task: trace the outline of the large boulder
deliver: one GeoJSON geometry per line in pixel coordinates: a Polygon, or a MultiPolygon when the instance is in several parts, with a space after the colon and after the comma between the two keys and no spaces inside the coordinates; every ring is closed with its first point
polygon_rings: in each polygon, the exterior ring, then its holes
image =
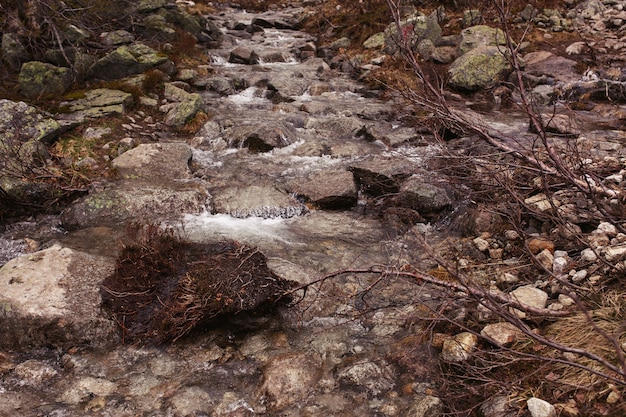
{"type": "Polygon", "coordinates": [[[92,77],[108,80],[118,79],[141,73],[149,69],[154,68],[167,63],[169,60],[167,56],[158,52],[146,45],[139,43],[129,45],[124,45],[119,47],[96,62],[91,69],[92,77]]]}
{"type": "Polygon", "coordinates": [[[436,14],[432,14],[427,16],[420,12],[418,12],[403,19],[399,22],[400,32],[395,22],[388,25],[384,32],[385,36],[385,51],[389,53],[394,53],[397,49],[398,44],[408,40],[412,48],[420,42],[428,38],[435,46],[439,45],[442,39],[442,30],[437,20],[436,14]]]}
{"type": "Polygon", "coordinates": [[[72,75],[70,69],[62,67],[58,67],[51,64],[37,61],[31,61],[23,64],[18,77],[18,90],[25,96],[31,98],[55,96],[59,96],[65,93],[70,86],[72,81],[72,75]]]}
{"type": "Polygon", "coordinates": [[[509,60],[504,54],[501,47],[497,46],[480,46],[469,51],[455,60],[450,67],[448,71],[449,77],[449,83],[452,87],[463,90],[474,91],[494,86],[499,82],[505,79],[512,70],[509,60]]]}
{"type": "Polygon", "coordinates": [[[79,346],[106,347],[120,342],[113,322],[102,316],[100,306],[101,300],[99,292],[101,281],[113,271],[114,265],[113,259],[80,252],[59,245],[55,245],[45,250],[13,259],[0,269],[0,347],[5,349],[26,350],[36,347],[51,347],[65,349],[79,346]]]}

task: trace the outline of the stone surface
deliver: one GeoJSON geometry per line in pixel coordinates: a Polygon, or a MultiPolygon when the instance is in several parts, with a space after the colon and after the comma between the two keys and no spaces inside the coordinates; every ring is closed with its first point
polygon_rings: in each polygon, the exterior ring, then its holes
{"type": "Polygon", "coordinates": [[[467,54],[470,50],[481,47],[494,46],[500,48],[495,48],[502,51],[506,44],[506,38],[504,33],[501,29],[483,25],[477,25],[465,29],[461,31],[461,41],[459,47],[461,54],[467,54]]]}
{"type": "MultiPolygon", "coordinates": [[[[523,305],[526,305],[533,308],[541,309],[545,308],[548,298],[548,294],[544,291],[530,285],[526,285],[518,288],[514,290],[510,293],[511,297],[519,302],[523,305]]],[[[526,313],[516,310],[516,314],[522,318],[526,317],[526,313]]]]}
{"type": "Polygon", "coordinates": [[[60,107],[70,113],[67,117],[77,120],[82,120],[88,118],[96,118],[123,114],[133,103],[133,98],[131,94],[120,90],[102,88],[86,91],[83,96],[71,101],[66,101],[61,103],[60,107]]]}
{"type": "Polygon", "coordinates": [[[442,352],[442,359],[451,362],[459,362],[467,360],[476,347],[478,340],[477,336],[468,332],[463,332],[456,335],[452,338],[447,338],[443,341],[442,352]]]}
{"type": "Polygon", "coordinates": [[[306,399],[311,392],[320,375],[319,370],[320,361],[313,356],[305,354],[293,354],[273,358],[266,367],[263,376],[263,382],[260,388],[261,395],[266,396],[271,409],[278,410],[291,406],[306,399]]]}
{"type": "Polygon", "coordinates": [[[11,260],[0,269],[0,326],[3,336],[0,340],[0,347],[22,350],[34,347],[54,346],[60,348],[84,345],[95,347],[104,347],[120,341],[113,323],[101,315],[99,287],[102,279],[113,271],[113,260],[76,251],[57,245],[47,249],[11,260]]]}
{"type": "Polygon", "coordinates": [[[118,79],[141,73],[147,70],[167,63],[169,59],[166,55],[160,53],[146,45],[140,43],[136,43],[131,45],[124,45],[119,47],[102,58],[95,63],[91,70],[91,75],[96,78],[108,80],[118,79]]]}
{"type": "Polygon", "coordinates": [[[486,325],[481,331],[481,335],[492,340],[499,345],[504,346],[510,345],[519,339],[524,334],[516,327],[512,323],[503,322],[486,325]]]}
{"type": "Polygon", "coordinates": [[[218,213],[224,213],[239,218],[255,217],[270,218],[280,217],[287,218],[300,215],[306,212],[306,207],[291,195],[287,193],[270,186],[255,185],[244,187],[236,187],[230,186],[223,189],[212,189],[214,210],[218,213]]]}
{"type": "Polygon", "coordinates": [[[153,143],[141,144],[134,148],[129,150],[112,161],[113,166],[121,177],[126,179],[135,180],[139,179],[168,181],[184,179],[191,179],[191,172],[189,167],[192,157],[192,150],[186,143],[176,142],[169,143],[153,143]]]}
{"type": "Polygon", "coordinates": [[[66,92],[70,86],[72,81],[70,70],[68,68],[58,67],[51,64],[35,61],[31,61],[23,64],[18,77],[18,90],[25,96],[29,98],[54,97],[56,98],[66,92]]]}
{"type": "Polygon", "coordinates": [[[556,417],[556,411],[554,406],[547,402],[541,399],[534,397],[527,400],[527,406],[530,413],[532,417],[556,417]]]}
{"type": "Polygon", "coordinates": [[[443,403],[440,398],[434,396],[428,395],[423,396],[419,396],[413,403],[407,412],[406,417],[439,417],[443,415],[443,403]]]}
{"type": "Polygon", "coordinates": [[[501,47],[493,46],[480,46],[470,50],[455,60],[450,67],[448,73],[450,77],[449,83],[452,87],[464,90],[473,91],[496,85],[499,82],[504,80],[511,70],[511,66],[509,61],[503,53],[501,47]]]}

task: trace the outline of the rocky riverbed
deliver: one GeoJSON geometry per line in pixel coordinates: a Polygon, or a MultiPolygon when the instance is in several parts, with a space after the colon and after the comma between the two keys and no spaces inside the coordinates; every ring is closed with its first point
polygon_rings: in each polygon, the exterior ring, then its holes
{"type": "MultiPolygon", "coordinates": [[[[53,133],[88,123],[89,129],[78,129],[83,140],[96,140],[107,151],[75,161],[87,167],[112,166],[111,176],[94,181],[87,192],[57,215],[35,216],[5,225],[0,240],[0,305],[2,309],[0,352],[0,415],[41,416],[328,416],[439,416],[449,407],[438,396],[439,354],[448,362],[462,361],[477,345],[475,337],[461,333],[439,344],[432,344],[428,319],[447,297],[442,289],[395,275],[345,273],[298,293],[295,304],[267,314],[235,315],[200,328],[175,343],[162,346],[124,344],[120,327],[100,305],[100,283],[114,272],[126,224],[137,221],[163,225],[193,243],[208,244],[227,239],[258,248],[275,274],[301,285],[338,270],[357,270],[379,265],[436,270],[438,265],[426,254],[421,240],[424,236],[436,252],[464,246],[465,258],[504,265],[496,279],[520,301],[538,308],[564,309],[572,303],[550,291],[547,283],[521,283],[514,271],[523,264],[508,248],[521,237],[510,230],[501,237],[490,234],[498,220],[474,206],[467,187],[433,175],[433,161],[443,149],[426,128],[418,127],[404,101],[358,81],[386,61],[385,45],[369,41],[374,57],[365,62],[344,55],[345,40],[321,46],[313,36],[299,30],[311,9],[297,5],[260,14],[226,6],[207,16],[197,34],[205,64],[179,69],[163,54],[128,38],[91,67],[92,76],[120,78],[151,70],[165,83],[161,92],[138,96],[107,86],[60,101],[57,115],[44,114],[22,103],[2,99],[2,110],[31,128],[37,140],[50,143],[53,133]],[[120,123],[113,127],[99,120],[113,114],[120,123]],[[191,133],[182,129],[191,122],[202,126],[191,133]]],[[[536,99],[545,106],[580,94],[614,91],[611,104],[596,104],[592,111],[570,111],[567,117],[554,118],[554,131],[588,144],[591,157],[624,165],[620,61],[607,68],[592,68],[584,81],[575,57],[586,51],[569,49],[574,56],[538,49],[523,56],[536,99]]],[[[441,60],[477,50],[492,54],[491,29],[479,24],[456,37],[442,36],[437,15],[419,15],[415,22],[424,22],[422,53],[441,60]]],[[[456,96],[465,114],[513,137],[531,140],[526,117],[511,110],[500,111],[498,99],[468,102],[456,96]]],[[[620,2],[603,5],[601,17],[594,1],[570,8],[572,14],[537,22],[546,28],[545,40],[576,23],[598,30],[599,22],[610,22],[619,37],[620,2]]],[[[541,235],[550,269],[557,265],[582,286],[594,268],[574,267],[570,257],[592,256],[559,252],[541,235]]],[[[608,241],[592,249],[608,262],[621,261],[623,242],[615,229],[596,224],[595,235],[608,241]]],[[[485,80],[451,75],[458,88],[485,89],[501,72],[496,70],[485,80]]],[[[490,339],[519,337],[508,328],[491,328],[490,339]]],[[[143,10],[149,14],[173,8],[166,4],[143,10]]],[[[539,398],[530,398],[528,409],[545,406],[539,398]]],[[[606,41],[604,47],[620,50],[620,44],[606,41]]],[[[159,36],[167,37],[167,27],[160,27],[159,36]]],[[[624,179],[615,177],[611,181],[621,187],[624,179]]]]}

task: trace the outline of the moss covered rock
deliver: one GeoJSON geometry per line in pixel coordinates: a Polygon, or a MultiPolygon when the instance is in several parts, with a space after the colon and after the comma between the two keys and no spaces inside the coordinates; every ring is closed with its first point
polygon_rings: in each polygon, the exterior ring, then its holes
{"type": "Polygon", "coordinates": [[[166,63],[170,60],[166,55],[160,53],[146,45],[139,43],[131,45],[125,45],[118,48],[108,54],[96,62],[92,68],[91,72],[93,77],[108,80],[118,79],[141,73],[147,70],[166,63]]]}
{"type": "Polygon", "coordinates": [[[503,53],[500,47],[494,46],[481,46],[473,49],[455,60],[450,67],[448,71],[450,77],[448,82],[452,87],[463,90],[474,91],[490,87],[502,80],[511,72],[512,68],[507,58],[503,53]]]}
{"type": "Polygon", "coordinates": [[[54,96],[62,95],[70,87],[72,80],[71,72],[68,68],[58,67],[51,64],[35,61],[31,61],[23,64],[18,77],[18,90],[25,96],[30,98],[54,96]]]}
{"type": "Polygon", "coordinates": [[[465,29],[461,31],[461,41],[459,45],[460,54],[464,54],[475,48],[487,46],[496,46],[500,45],[503,49],[506,45],[506,38],[505,34],[501,29],[492,27],[485,25],[477,25],[465,29]]]}

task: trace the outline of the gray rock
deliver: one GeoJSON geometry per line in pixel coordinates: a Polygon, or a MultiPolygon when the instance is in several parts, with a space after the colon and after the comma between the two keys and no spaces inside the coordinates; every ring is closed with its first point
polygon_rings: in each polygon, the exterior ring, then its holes
{"type": "Polygon", "coordinates": [[[119,175],[123,178],[134,180],[148,180],[152,181],[157,180],[162,183],[166,181],[173,181],[192,178],[189,166],[192,156],[192,151],[188,144],[176,142],[171,143],[141,144],[113,160],[112,165],[117,171],[119,175]]]}
{"type": "Polygon", "coordinates": [[[260,394],[268,399],[271,410],[280,410],[286,407],[292,406],[305,400],[312,391],[320,375],[319,371],[321,362],[317,357],[303,353],[295,353],[287,355],[275,357],[268,364],[263,375],[263,382],[260,388],[260,394]]]}
{"type": "Polygon", "coordinates": [[[16,102],[4,99],[0,99],[0,143],[5,145],[10,141],[17,139],[19,133],[19,142],[24,143],[30,141],[36,141],[48,144],[52,143],[62,131],[62,128],[58,122],[53,119],[46,116],[33,107],[23,102],[16,102]]]}
{"type": "Polygon", "coordinates": [[[93,77],[108,80],[118,79],[141,73],[149,69],[165,64],[169,61],[168,57],[145,45],[140,43],[127,46],[125,45],[119,47],[96,62],[92,68],[91,73],[93,77]]]}
{"type": "Polygon", "coordinates": [[[462,332],[451,338],[446,338],[443,342],[442,353],[442,359],[449,362],[461,362],[467,360],[476,347],[478,341],[478,337],[472,333],[466,332],[462,332]]]}
{"type": "Polygon", "coordinates": [[[191,93],[181,101],[170,108],[166,115],[164,123],[168,126],[178,127],[182,127],[194,117],[204,106],[204,102],[201,96],[196,93],[191,93]]]}
{"type": "Polygon", "coordinates": [[[25,96],[31,98],[42,97],[59,96],[65,93],[69,89],[72,79],[70,68],[58,67],[51,64],[35,61],[31,61],[23,64],[18,77],[18,90],[25,96]]]}
{"type": "Polygon", "coordinates": [[[286,184],[287,189],[292,193],[303,197],[317,207],[324,209],[347,209],[355,205],[357,200],[357,192],[352,173],[344,169],[338,170],[334,170],[326,169],[326,170],[314,173],[304,178],[297,178],[290,181],[286,184]]]}
{"type": "Polygon", "coordinates": [[[541,399],[534,397],[527,400],[527,406],[530,413],[532,417],[556,417],[556,412],[555,407],[551,404],[541,399]]]}
{"type": "Polygon", "coordinates": [[[484,417],[513,417],[517,415],[517,412],[511,406],[511,400],[507,396],[503,395],[496,395],[486,400],[480,407],[480,411],[484,417]]]}
{"type": "Polygon", "coordinates": [[[430,218],[436,217],[443,210],[449,207],[453,204],[452,193],[438,185],[428,183],[426,179],[422,176],[414,175],[402,183],[398,194],[394,199],[397,205],[418,211],[421,215],[430,218]]]}
{"type": "Polygon", "coordinates": [[[105,45],[110,46],[114,46],[133,43],[136,37],[131,33],[125,30],[117,30],[109,32],[104,32],[100,34],[100,41],[105,45]]]}
{"type": "Polygon", "coordinates": [[[490,339],[501,346],[508,346],[512,344],[522,336],[522,332],[512,324],[507,322],[500,322],[486,325],[480,332],[482,336],[490,339]]]}
{"type": "MultiPolygon", "coordinates": [[[[544,291],[540,289],[534,287],[530,285],[526,285],[513,290],[510,294],[511,297],[523,305],[539,309],[545,308],[548,298],[548,294],[544,291]]],[[[521,318],[525,318],[527,314],[519,310],[515,310],[516,314],[521,318]]]]}
{"type": "Polygon", "coordinates": [[[156,223],[168,220],[176,221],[184,214],[198,214],[210,208],[210,196],[205,188],[195,183],[190,183],[155,185],[149,183],[137,184],[138,180],[131,183],[123,183],[104,190],[95,190],[63,211],[61,219],[64,228],[71,230],[88,227],[103,226],[117,227],[129,221],[144,221],[148,220],[156,223]]]}
{"type": "Polygon", "coordinates": [[[406,417],[439,417],[443,415],[443,403],[440,398],[429,395],[423,395],[416,398],[411,406],[407,412],[406,417]]]}
{"type": "Polygon", "coordinates": [[[69,118],[81,121],[88,118],[94,118],[118,115],[125,113],[128,107],[132,105],[133,101],[132,95],[123,91],[103,88],[86,91],[84,96],[71,101],[61,102],[60,108],[70,113],[69,118]]]}
{"type": "Polygon", "coordinates": [[[141,0],[137,6],[137,12],[142,13],[149,13],[157,10],[166,6],[167,0],[141,0]]]}
{"type": "Polygon", "coordinates": [[[343,385],[358,387],[366,390],[369,395],[373,396],[377,396],[391,390],[395,385],[395,381],[396,373],[392,366],[386,363],[383,359],[374,361],[365,358],[361,360],[350,358],[338,366],[336,377],[337,381],[343,385]]]}
{"type": "Polygon", "coordinates": [[[506,47],[506,37],[504,33],[501,29],[483,25],[477,25],[465,29],[461,31],[461,41],[459,47],[461,54],[465,54],[471,50],[479,47],[496,46],[500,46],[500,50],[506,47]]]}
{"type": "Polygon", "coordinates": [[[411,47],[415,46],[421,41],[427,39],[431,41],[435,46],[439,46],[442,38],[442,30],[440,26],[435,13],[427,16],[420,12],[400,20],[400,34],[396,24],[392,23],[388,25],[384,32],[386,36],[385,51],[393,54],[396,50],[401,37],[410,39],[411,47]]]}
{"type": "Polygon", "coordinates": [[[285,192],[278,190],[274,186],[252,185],[251,186],[239,187],[230,186],[222,189],[212,189],[214,212],[228,214],[233,217],[242,218],[252,217],[273,218],[279,217],[288,218],[300,215],[307,211],[306,207],[291,195],[285,192]]]}
{"type": "Polygon", "coordinates": [[[67,348],[86,344],[95,347],[105,347],[120,341],[115,324],[101,316],[99,291],[102,280],[113,271],[114,263],[112,259],[81,253],[59,245],[55,245],[45,250],[10,260],[0,271],[0,326],[3,336],[0,340],[0,347],[14,349],[26,349],[34,347],[48,347],[67,348]]]}
{"type": "Polygon", "coordinates": [[[32,58],[17,35],[13,33],[6,32],[3,33],[0,48],[0,55],[2,59],[9,67],[12,71],[17,71],[21,68],[22,64],[31,60],[32,58]]]}
{"type": "Polygon", "coordinates": [[[450,77],[449,83],[452,87],[464,90],[474,91],[493,86],[505,79],[512,69],[511,65],[507,57],[503,55],[501,47],[495,46],[479,46],[472,49],[455,60],[449,68],[448,73],[450,77]]]}
{"type": "Polygon", "coordinates": [[[380,32],[370,36],[363,44],[362,46],[366,49],[382,49],[385,45],[385,36],[384,32],[380,32]]]}
{"type": "Polygon", "coordinates": [[[232,63],[242,64],[249,65],[254,65],[259,63],[259,57],[253,49],[244,47],[237,47],[231,51],[229,57],[228,61],[232,63]]]}
{"type": "Polygon", "coordinates": [[[83,42],[89,39],[91,35],[86,29],[80,28],[73,24],[68,24],[65,28],[63,32],[69,42],[74,44],[83,42]]]}
{"type": "Polygon", "coordinates": [[[580,79],[580,76],[576,70],[577,61],[555,55],[547,51],[537,51],[528,53],[523,57],[525,66],[525,70],[528,74],[539,77],[543,76],[558,81],[568,81],[580,79]]]}

